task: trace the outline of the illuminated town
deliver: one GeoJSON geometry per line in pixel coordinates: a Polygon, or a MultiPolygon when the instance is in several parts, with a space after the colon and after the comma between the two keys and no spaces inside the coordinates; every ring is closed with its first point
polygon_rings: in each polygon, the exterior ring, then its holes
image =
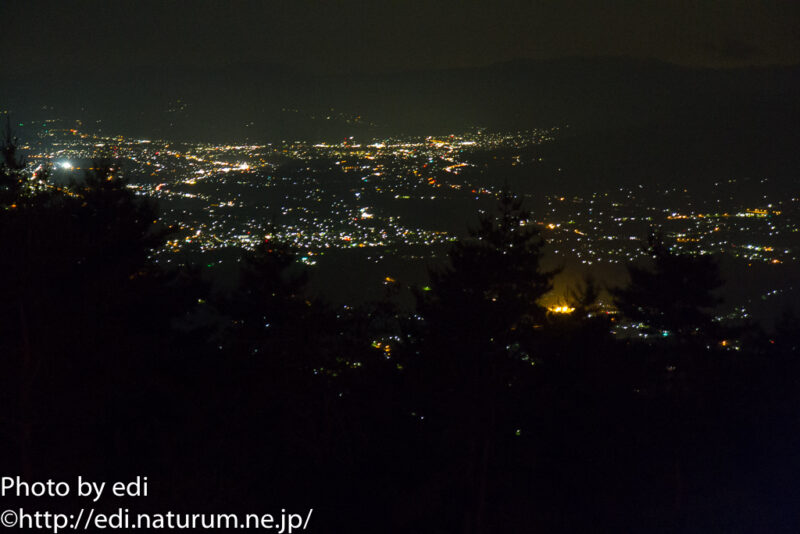
{"type": "MultiPolygon", "coordinates": [[[[240,258],[239,253],[269,238],[293,244],[305,264],[314,266],[327,255],[361,249],[359,258],[378,265],[387,259],[428,260],[442,257],[449,243],[463,236],[477,213],[491,210],[503,186],[488,178],[498,173],[492,165],[484,164],[488,154],[507,159],[506,165],[536,165],[536,148],[559,137],[559,128],[503,133],[470,132],[434,137],[359,141],[349,137],[338,143],[288,142],[258,145],[211,145],[93,135],[77,129],[47,128],[42,128],[36,146],[28,146],[33,173],[49,166],[55,184],[79,177],[100,157],[120,161],[133,191],[158,201],[163,223],[175,230],[153,259],[163,265],[198,261],[210,267],[240,258]]],[[[715,198],[693,194],[685,188],[644,185],[608,188],[579,195],[563,193],[523,193],[533,224],[539,226],[552,257],[580,268],[602,265],[620,267],[643,256],[649,227],[661,228],[672,249],[691,254],[719,254],[749,265],[776,265],[797,263],[798,209],[800,198],[737,198],[736,178],[714,183],[715,198]]],[[[573,310],[554,295],[549,309],[559,314],[573,310]]],[[[738,306],[732,316],[748,317],[747,308],[738,306]]],[[[397,269],[382,274],[397,276],[397,269]]]]}

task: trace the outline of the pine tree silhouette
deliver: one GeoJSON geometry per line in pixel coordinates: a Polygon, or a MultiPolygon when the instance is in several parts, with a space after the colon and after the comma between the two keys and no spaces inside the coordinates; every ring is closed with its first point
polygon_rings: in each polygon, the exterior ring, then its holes
{"type": "Polygon", "coordinates": [[[651,232],[648,241],[648,252],[652,259],[651,268],[633,264],[628,264],[629,286],[613,290],[616,305],[624,315],[631,320],[643,323],[656,332],[675,336],[684,341],[692,339],[713,339],[717,334],[712,311],[722,300],[714,293],[723,286],[718,263],[710,255],[698,255],[678,254],[670,251],[659,232],[651,232]]]}
{"type": "Polygon", "coordinates": [[[555,271],[544,271],[541,266],[543,241],[537,229],[532,225],[520,199],[505,191],[499,201],[497,214],[482,215],[478,227],[470,230],[468,239],[455,243],[448,254],[449,266],[430,272],[430,287],[428,291],[418,291],[418,311],[424,322],[417,365],[415,396],[417,409],[442,427],[448,442],[463,442],[463,453],[450,457],[441,466],[451,465],[455,472],[449,474],[464,493],[463,530],[469,532],[482,532],[486,527],[489,490],[493,485],[492,466],[497,460],[498,439],[513,435],[517,398],[526,370],[530,369],[529,352],[535,351],[534,332],[543,326],[546,311],[537,301],[551,289],[555,271]]]}
{"type": "Polygon", "coordinates": [[[800,354],[800,317],[796,311],[792,308],[787,307],[782,312],[775,325],[775,330],[773,342],[778,350],[787,355],[796,355],[800,354]]]}
{"type": "Polygon", "coordinates": [[[17,137],[13,135],[10,124],[10,117],[7,116],[2,143],[0,147],[0,206],[13,204],[20,193],[24,183],[25,179],[23,172],[27,165],[26,159],[19,155],[19,142],[17,137]]]}
{"type": "Polygon", "coordinates": [[[522,201],[505,191],[498,204],[498,213],[481,216],[479,227],[469,230],[470,238],[454,244],[448,254],[449,266],[430,272],[430,292],[418,292],[419,308],[430,327],[431,333],[456,340],[468,339],[470,343],[500,344],[514,331],[532,327],[543,320],[546,311],[537,301],[552,288],[552,279],[557,271],[542,271],[541,264],[543,241],[537,228],[530,224],[528,212],[522,208],[522,201]]]}
{"type": "MultiPolygon", "coordinates": [[[[172,315],[186,312],[186,299],[169,287],[171,277],[148,261],[148,255],[163,242],[166,231],[154,224],[158,215],[154,204],[135,197],[120,178],[98,163],[93,167],[98,170],[66,188],[55,188],[52,183],[20,195],[17,203],[0,210],[0,292],[4,297],[0,305],[0,352],[3,356],[3,388],[19,393],[3,409],[3,421],[14,421],[11,430],[15,450],[10,454],[29,472],[36,468],[32,451],[39,440],[49,441],[59,432],[66,442],[91,443],[95,433],[115,429],[114,414],[154,378],[152,365],[170,344],[172,315]]],[[[39,462],[59,459],[61,453],[38,458],[39,462]]],[[[110,451],[95,450],[99,462],[110,451]]],[[[65,445],[63,454],[73,454],[77,451],[65,445]]]]}

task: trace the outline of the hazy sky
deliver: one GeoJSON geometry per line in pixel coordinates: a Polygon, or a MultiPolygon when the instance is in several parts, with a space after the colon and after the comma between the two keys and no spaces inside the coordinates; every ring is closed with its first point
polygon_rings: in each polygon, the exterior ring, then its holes
{"type": "Polygon", "coordinates": [[[290,1],[112,0],[0,0],[0,59],[7,72],[71,68],[166,65],[216,66],[237,62],[279,63],[315,72],[378,71],[479,65],[520,58],[553,58],[567,56],[621,55],[660,59],[693,66],[729,66],[800,63],[800,1],[773,2],[730,0],[641,0],[613,1],[593,0],[513,1],[358,0],[290,1]]]}

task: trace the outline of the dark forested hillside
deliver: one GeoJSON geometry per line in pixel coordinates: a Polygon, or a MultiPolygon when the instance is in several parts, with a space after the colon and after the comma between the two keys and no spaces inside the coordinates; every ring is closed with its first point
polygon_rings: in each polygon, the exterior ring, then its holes
{"type": "MultiPolygon", "coordinates": [[[[548,310],[539,303],[556,274],[539,265],[546,243],[527,221],[524,206],[508,192],[464,239],[454,244],[446,261],[431,272],[431,285],[417,288],[415,310],[399,311],[391,284],[384,300],[359,307],[334,307],[308,295],[307,278],[289,246],[268,240],[243,258],[239,286],[222,292],[212,290],[201,269],[189,265],[167,270],[151,264],[146,257],[171,231],[158,224],[157,207],[125,189],[110,160],[65,189],[49,186],[46,175],[23,179],[12,139],[6,139],[0,227],[0,331],[2,470],[33,480],[91,474],[99,479],[150,475],[154,488],[138,510],[249,512],[266,502],[282,507],[314,507],[319,532],[577,532],[796,532],[798,461],[798,318],[788,311],[774,333],[709,320],[721,281],[714,258],[677,255],[652,238],[649,264],[629,267],[631,284],[616,291],[620,314],[608,314],[596,305],[597,287],[590,280],[576,288],[565,310],[548,310]],[[642,323],[649,337],[613,336],[612,331],[624,322],[642,323]]],[[[55,510],[78,504],[74,497],[51,503],[55,510]]],[[[110,511],[118,505],[106,501],[97,508],[110,511]]]]}

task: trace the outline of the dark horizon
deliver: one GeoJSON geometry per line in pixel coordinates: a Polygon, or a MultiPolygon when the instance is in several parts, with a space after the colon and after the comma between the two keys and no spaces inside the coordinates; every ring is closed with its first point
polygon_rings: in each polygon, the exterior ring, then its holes
{"type": "Polygon", "coordinates": [[[617,2],[612,7],[581,0],[546,5],[516,2],[485,5],[478,2],[388,2],[372,3],[350,0],[333,4],[314,2],[236,2],[223,5],[211,2],[169,3],[146,1],[113,3],[86,1],[64,3],[55,1],[4,2],[3,17],[7,22],[0,40],[8,72],[27,73],[52,69],[118,69],[160,66],[218,68],[232,63],[281,64],[312,74],[379,73],[478,67],[522,59],[543,60],[570,57],[631,56],[705,69],[800,64],[800,36],[796,30],[800,9],[796,2],[617,2]]]}

